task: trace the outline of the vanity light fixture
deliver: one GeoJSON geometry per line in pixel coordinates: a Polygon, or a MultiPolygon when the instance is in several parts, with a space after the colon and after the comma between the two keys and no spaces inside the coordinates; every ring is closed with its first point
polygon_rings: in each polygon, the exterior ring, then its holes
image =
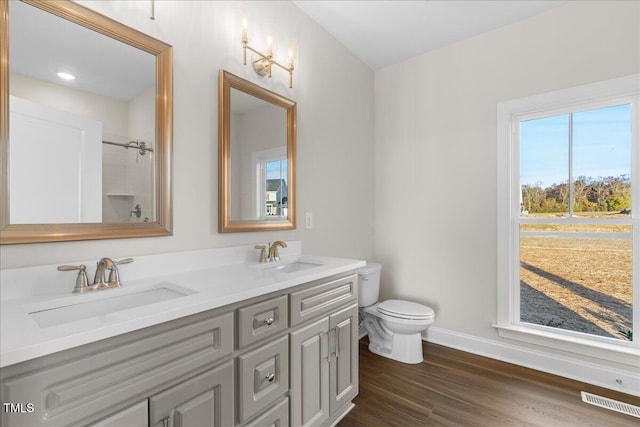
{"type": "Polygon", "coordinates": [[[59,72],[58,71],[57,76],[65,80],[71,81],[76,79],[76,76],[72,74],[64,72],[59,72]]]}
{"type": "Polygon", "coordinates": [[[272,66],[275,65],[281,68],[289,73],[289,88],[292,88],[294,64],[293,55],[293,51],[290,49],[288,53],[289,55],[288,65],[285,66],[273,59],[273,40],[270,35],[267,39],[267,50],[265,54],[255,49],[248,45],[247,30],[247,20],[243,18],[242,25],[242,35],[243,65],[247,65],[247,49],[256,54],[251,56],[252,65],[257,74],[264,76],[267,75],[270,79],[272,75],[272,66]]]}

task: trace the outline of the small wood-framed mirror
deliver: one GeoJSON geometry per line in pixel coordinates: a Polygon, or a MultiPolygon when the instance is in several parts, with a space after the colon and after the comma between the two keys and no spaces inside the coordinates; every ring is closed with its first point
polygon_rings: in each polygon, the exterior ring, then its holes
{"type": "Polygon", "coordinates": [[[219,232],[228,232],[295,229],[296,103],[291,100],[232,74],[220,69],[219,80],[219,232]]]}
{"type": "Polygon", "coordinates": [[[171,173],[173,92],[172,85],[172,47],[72,1],[0,0],[0,145],[2,161],[1,170],[0,244],[8,244],[172,235],[171,173]],[[73,72],[78,71],[77,79],[66,83],[54,76],[57,71],[73,72]]]}

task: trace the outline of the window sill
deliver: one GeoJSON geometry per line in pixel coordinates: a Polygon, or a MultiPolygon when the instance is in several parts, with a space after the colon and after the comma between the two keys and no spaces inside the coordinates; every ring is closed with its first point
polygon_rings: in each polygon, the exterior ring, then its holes
{"type": "Polygon", "coordinates": [[[605,360],[636,367],[640,366],[640,349],[634,346],[631,342],[618,345],[581,338],[573,336],[514,325],[503,325],[493,324],[492,326],[498,330],[498,334],[504,338],[510,339],[586,356],[605,360]]]}

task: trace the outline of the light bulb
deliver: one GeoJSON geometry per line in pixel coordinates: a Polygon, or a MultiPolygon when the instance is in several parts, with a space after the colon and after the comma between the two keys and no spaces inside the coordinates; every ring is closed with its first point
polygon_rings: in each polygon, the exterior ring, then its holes
{"type": "Polygon", "coordinates": [[[242,41],[245,42],[247,41],[247,20],[248,19],[244,18],[242,20],[242,41]]]}
{"type": "Polygon", "coordinates": [[[293,67],[294,63],[293,54],[293,50],[291,49],[288,50],[289,63],[289,67],[293,67]]]}
{"type": "Polygon", "coordinates": [[[273,51],[273,40],[272,36],[267,36],[267,53],[269,56],[272,55],[273,51]]]}

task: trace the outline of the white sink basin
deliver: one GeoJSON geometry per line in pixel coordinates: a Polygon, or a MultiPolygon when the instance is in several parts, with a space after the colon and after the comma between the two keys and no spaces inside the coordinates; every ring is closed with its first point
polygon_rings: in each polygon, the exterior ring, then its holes
{"type": "Polygon", "coordinates": [[[103,315],[161,302],[185,296],[196,292],[164,282],[153,287],[134,292],[107,297],[107,293],[117,291],[115,290],[96,291],[91,297],[100,295],[100,299],[93,298],[87,301],[75,302],[65,298],[65,302],[48,307],[29,311],[29,314],[41,328],[46,328],[103,315]]]}
{"type": "Polygon", "coordinates": [[[295,260],[289,260],[258,264],[253,266],[255,268],[262,269],[270,271],[275,271],[285,273],[292,273],[324,265],[324,263],[303,259],[297,259],[295,260]]]}
{"type": "Polygon", "coordinates": [[[290,273],[299,271],[320,266],[321,264],[314,263],[301,261],[296,261],[296,262],[285,264],[278,266],[272,267],[276,270],[281,272],[290,273]]]}

